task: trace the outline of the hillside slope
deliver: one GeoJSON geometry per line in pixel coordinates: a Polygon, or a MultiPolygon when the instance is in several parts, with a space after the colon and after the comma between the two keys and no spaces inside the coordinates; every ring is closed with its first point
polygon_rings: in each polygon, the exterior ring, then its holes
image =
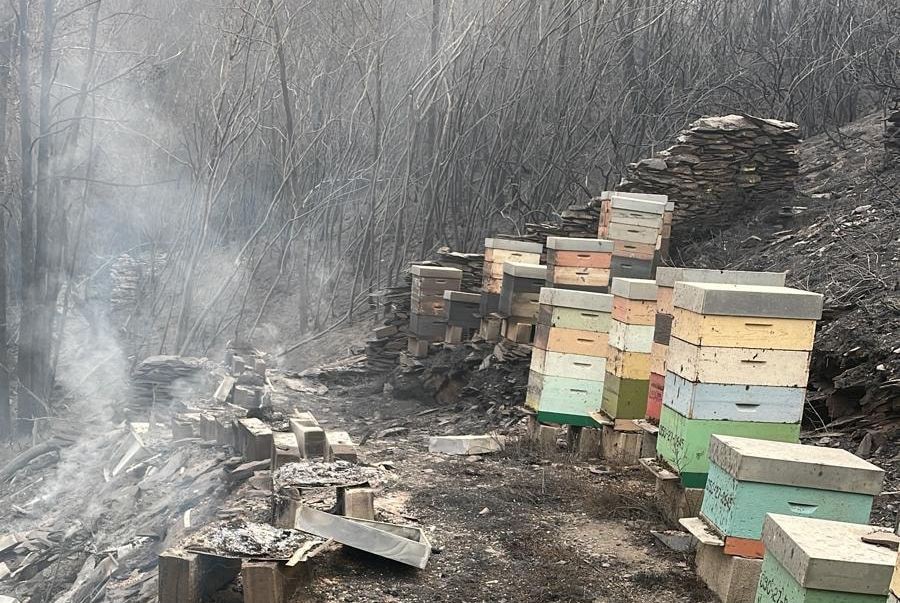
{"type": "Polygon", "coordinates": [[[863,413],[876,416],[900,415],[900,228],[900,158],[884,154],[882,116],[873,113],[836,132],[813,137],[803,142],[800,192],[795,196],[758,210],[701,240],[682,241],[673,262],[680,265],[751,270],[788,270],[790,284],[825,294],[825,314],[817,335],[811,382],[818,391],[813,393],[807,419],[824,424],[830,419],[863,413]]]}

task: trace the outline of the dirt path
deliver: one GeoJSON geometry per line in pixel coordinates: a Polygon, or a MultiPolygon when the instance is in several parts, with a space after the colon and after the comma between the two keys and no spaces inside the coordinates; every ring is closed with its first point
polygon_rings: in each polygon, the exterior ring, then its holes
{"type": "Polygon", "coordinates": [[[562,452],[543,459],[530,450],[513,444],[505,453],[475,459],[427,453],[427,436],[460,433],[460,423],[469,428],[480,410],[464,406],[436,408],[414,401],[398,401],[373,392],[371,384],[332,386],[326,395],[275,395],[275,403],[312,411],[327,428],[348,430],[357,441],[366,440],[360,450],[369,464],[386,463],[392,472],[375,500],[379,519],[417,524],[425,528],[435,549],[426,571],[408,570],[367,555],[343,549],[332,551],[317,561],[315,579],[309,594],[317,601],[376,602],[452,601],[456,602],[505,601],[639,601],[678,602],[714,600],[698,582],[685,555],[674,553],[656,542],[648,530],[665,528],[652,507],[653,486],[640,470],[615,470],[574,460],[562,452]],[[405,427],[409,432],[381,438],[378,433],[388,427],[405,427]]]}

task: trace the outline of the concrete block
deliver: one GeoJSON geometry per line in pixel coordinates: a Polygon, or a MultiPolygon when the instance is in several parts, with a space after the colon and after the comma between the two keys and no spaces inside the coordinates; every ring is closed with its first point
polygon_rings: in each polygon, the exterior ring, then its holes
{"type": "Polygon", "coordinates": [[[248,461],[270,460],[273,443],[273,434],[271,429],[259,419],[253,418],[245,418],[237,420],[237,438],[243,459],[248,461]]]}
{"type": "Polygon", "coordinates": [[[586,427],[581,427],[578,437],[577,446],[575,451],[578,458],[589,460],[599,458],[601,454],[602,428],[586,427]]]}
{"type": "Polygon", "coordinates": [[[529,421],[528,435],[530,440],[535,448],[542,453],[549,453],[556,452],[558,448],[557,440],[559,435],[559,427],[544,424],[539,422],[535,417],[531,417],[529,421]]]}
{"type": "Polygon", "coordinates": [[[499,238],[486,238],[484,247],[492,249],[501,249],[526,253],[532,253],[541,254],[544,246],[538,243],[499,238]]]}
{"type": "Polygon", "coordinates": [[[231,360],[231,373],[235,378],[241,375],[246,367],[243,357],[235,355],[231,360]]]}
{"type": "Polygon", "coordinates": [[[461,281],[463,273],[460,269],[436,266],[414,265],[411,268],[411,274],[415,277],[437,278],[446,279],[450,281],[461,281]]]}
{"type": "Polygon", "coordinates": [[[703,383],[692,382],[670,371],[666,371],[665,383],[662,389],[662,403],[690,419],[767,422],[776,423],[799,423],[801,419],[806,395],[806,387],[792,387],[703,383]]]}
{"type": "Polygon", "coordinates": [[[695,564],[698,577],[714,592],[722,603],[752,603],[755,599],[762,563],[762,559],[750,559],[724,554],[722,547],[706,544],[698,543],[695,558],[695,564]]]}
{"type": "Polygon", "coordinates": [[[229,416],[223,415],[216,417],[216,440],[217,444],[234,448],[236,447],[236,442],[234,426],[234,420],[229,416]]]}
{"type": "Polygon", "coordinates": [[[256,358],[254,362],[254,371],[259,375],[264,378],[266,377],[267,364],[266,361],[260,358],[256,358]]]}
{"type": "Polygon", "coordinates": [[[336,431],[334,432],[326,432],[326,444],[324,457],[326,461],[331,462],[337,460],[343,460],[354,463],[358,461],[358,453],[356,444],[354,444],[349,434],[343,431],[336,431]]]}
{"type": "Polygon", "coordinates": [[[870,526],[808,518],[771,514],[766,517],[762,534],[767,560],[771,556],[801,588],[869,595],[887,596],[898,552],[885,547],[863,542],[862,537],[878,532],[889,532],[889,530],[870,526]]]}
{"type": "Polygon", "coordinates": [[[802,319],[817,320],[822,317],[823,295],[792,288],[783,287],[676,282],[673,295],[673,303],[675,308],[682,308],[698,314],[802,319]]]}
{"type": "Polygon", "coordinates": [[[273,471],[285,464],[293,462],[298,462],[301,458],[296,438],[294,434],[289,432],[273,432],[272,450],[270,455],[272,463],[271,468],[273,471]]]}
{"type": "Polygon", "coordinates": [[[158,596],[160,602],[171,603],[200,603],[209,595],[233,580],[240,571],[240,561],[208,555],[187,552],[179,549],[168,549],[158,556],[158,596]]]}
{"type": "Polygon", "coordinates": [[[338,505],[341,515],[352,518],[374,521],[375,517],[374,502],[374,490],[370,488],[358,487],[350,487],[348,488],[338,488],[338,505]]]}
{"type": "Polygon", "coordinates": [[[766,286],[783,287],[786,281],[786,272],[760,272],[674,267],[662,267],[657,268],[656,280],[657,284],[662,287],[674,288],[676,282],[720,283],[726,284],[766,286]]]}
{"type": "Polygon", "coordinates": [[[613,241],[593,238],[547,237],[546,248],[561,251],[581,251],[595,253],[612,252],[613,248],[613,241]]]}
{"type": "Polygon", "coordinates": [[[638,465],[641,458],[644,458],[644,442],[643,433],[638,431],[627,431],[617,430],[614,426],[604,425],[601,440],[601,458],[611,465],[624,466],[631,466],[638,465]]]}
{"type": "Polygon", "coordinates": [[[657,507],[667,524],[674,527],[679,525],[679,520],[688,517],[695,517],[699,514],[704,496],[704,488],[687,488],[681,485],[678,479],[664,479],[657,477],[656,482],[655,498],[657,507]]]}
{"type": "Polygon", "coordinates": [[[303,417],[290,419],[290,426],[295,438],[299,453],[304,458],[317,458],[324,457],[326,444],[325,435],[325,431],[319,426],[317,422],[313,425],[309,424],[303,417]]]}
{"type": "Polygon", "coordinates": [[[250,561],[244,560],[241,567],[241,574],[244,596],[244,603],[286,603],[291,597],[300,584],[310,579],[309,571],[304,564],[291,567],[279,562],[250,561]]]}
{"type": "Polygon", "coordinates": [[[618,277],[613,279],[610,290],[613,296],[623,297],[631,300],[650,301],[656,301],[657,297],[657,287],[654,280],[622,277],[618,277]]]}
{"type": "Polygon", "coordinates": [[[249,386],[237,385],[232,389],[232,402],[236,405],[246,409],[254,409],[259,407],[262,397],[262,392],[261,388],[249,386]]]}
{"type": "Polygon", "coordinates": [[[713,435],[710,440],[709,459],[737,480],[860,494],[876,495],[880,493],[884,477],[883,470],[843,449],[822,447],[721,435],[713,435]]]}
{"type": "Polygon", "coordinates": [[[214,394],[214,399],[221,404],[225,404],[231,396],[236,380],[233,376],[229,375],[224,376],[222,381],[214,394]]]}
{"type": "Polygon", "coordinates": [[[319,426],[318,422],[312,413],[305,411],[294,410],[294,411],[290,418],[300,424],[308,426],[319,426]]]}
{"type": "Polygon", "coordinates": [[[504,436],[490,435],[459,435],[455,436],[434,436],[429,439],[429,452],[465,456],[498,452],[504,448],[505,440],[504,436]]]}

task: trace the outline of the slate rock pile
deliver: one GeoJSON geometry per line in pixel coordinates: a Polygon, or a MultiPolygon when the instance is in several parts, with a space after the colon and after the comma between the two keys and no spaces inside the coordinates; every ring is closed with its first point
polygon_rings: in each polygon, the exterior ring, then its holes
{"type": "Polygon", "coordinates": [[[179,398],[185,387],[204,377],[202,373],[204,369],[204,361],[198,358],[179,356],[160,355],[149,357],[140,362],[133,370],[131,376],[133,395],[129,403],[129,407],[136,410],[162,404],[166,405],[179,398]]]}
{"type": "Polygon", "coordinates": [[[507,237],[545,244],[548,237],[587,238],[596,238],[599,224],[601,208],[601,202],[599,198],[594,198],[584,202],[574,203],[560,213],[558,223],[526,223],[526,234],[516,237],[507,237]]]}
{"type": "Polygon", "coordinates": [[[689,223],[701,217],[705,223],[730,220],[738,208],[734,205],[747,200],[760,202],[768,200],[774,192],[794,191],[799,174],[799,144],[801,140],[798,124],[744,115],[728,115],[702,118],[694,122],[677,136],[675,144],[653,156],[628,165],[626,176],[618,187],[618,191],[666,194],[676,202],[675,222],[689,223]]]}

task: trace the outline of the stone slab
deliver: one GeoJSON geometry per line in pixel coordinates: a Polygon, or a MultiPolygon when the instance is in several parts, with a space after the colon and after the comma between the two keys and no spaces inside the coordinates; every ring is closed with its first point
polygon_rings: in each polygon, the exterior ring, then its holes
{"type": "Polygon", "coordinates": [[[652,301],[656,302],[657,296],[657,289],[655,281],[648,279],[618,277],[613,279],[610,290],[614,296],[622,297],[633,300],[652,301]]]}
{"type": "Polygon", "coordinates": [[[813,349],[816,324],[813,320],[797,319],[746,317],[698,314],[681,308],[675,308],[671,335],[694,345],[720,347],[772,348],[776,349],[808,351],[813,349]]]}
{"type": "Polygon", "coordinates": [[[737,480],[711,460],[701,514],[723,536],[756,541],[760,540],[765,514],[772,513],[808,517],[853,523],[868,523],[874,495],[848,492],[840,492],[813,488],[737,480]]]}
{"type": "Polygon", "coordinates": [[[608,359],[602,357],[547,351],[535,347],[532,351],[530,369],[547,376],[556,376],[580,379],[603,381],[608,359]]]}
{"type": "MultiPolygon", "coordinates": [[[[673,337],[670,341],[666,362],[666,369],[690,381],[700,383],[708,383],[795,387],[807,387],[810,353],[805,351],[697,346],[673,337]]],[[[610,329],[611,341],[615,322],[610,329]]]]}
{"type": "Polygon", "coordinates": [[[799,423],[802,417],[806,393],[806,387],[791,387],[698,383],[689,381],[668,370],[665,375],[662,403],[690,419],[769,422],[774,423],[799,423]]]}
{"type": "Polygon", "coordinates": [[[673,306],[701,314],[752,317],[790,318],[795,319],[818,320],[822,316],[823,298],[821,294],[785,287],[738,285],[707,283],[676,282],[673,295],[673,306]]]}
{"type": "Polygon", "coordinates": [[[723,421],[689,419],[666,406],[662,407],[660,419],[660,429],[657,444],[657,453],[665,462],[679,474],[682,482],[686,487],[704,487],[709,466],[708,451],[710,438],[712,434],[732,435],[779,441],[798,442],[800,430],[800,424],[723,421]]]}
{"type": "Polygon", "coordinates": [[[561,251],[583,251],[595,253],[612,252],[613,246],[613,241],[603,239],[559,237],[547,237],[546,248],[561,251]]]}
{"type": "Polygon", "coordinates": [[[608,337],[608,341],[610,346],[626,352],[636,352],[649,355],[652,348],[653,340],[654,326],[650,325],[635,325],[623,323],[615,319],[611,321],[608,337]]]}
{"type": "Polygon", "coordinates": [[[795,582],[803,588],[847,593],[887,596],[897,554],[889,548],[863,542],[862,537],[878,532],[889,532],[884,528],[826,520],[769,514],[766,518],[763,529],[763,538],[767,559],[771,557],[781,565],[795,582]]]}
{"type": "Polygon", "coordinates": [[[709,455],[710,460],[736,479],[743,482],[758,482],[874,496],[880,494],[885,472],[876,466],[843,449],[823,447],[721,435],[713,435],[710,442],[709,455]]]}
{"type": "Polygon", "coordinates": [[[613,296],[608,294],[594,293],[564,289],[544,287],[540,291],[539,303],[558,308],[568,308],[582,310],[587,310],[599,313],[610,313],[613,305],[613,296]]]}
{"type": "Polygon", "coordinates": [[[500,249],[540,255],[543,251],[543,245],[538,243],[500,238],[485,238],[485,247],[492,249],[500,249]]]}
{"type": "Polygon", "coordinates": [[[452,281],[461,281],[463,274],[462,270],[454,268],[436,266],[416,265],[411,266],[411,274],[415,277],[440,278],[452,281]]]}
{"type": "Polygon", "coordinates": [[[503,436],[488,434],[485,435],[433,436],[429,438],[429,452],[456,455],[473,455],[488,454],[498,452],[504,448],[505,440],[503,436]]]}
{"type": "Polygon", "coordinates": [[[768,286],[782,287],[786,284],[786,272],[765,272],[743,271],[674,267],[662,267],[657,268],[656,280],[657,284],[662,287],[674,288],[676,282],[720,283],[725,284],[768,286]]]}
{"type": "Polygon", "coordinates": [[[297,514],[296,528],[323,538],[331,539],[344,545],[421,569],[425,568],[431,553],[431,546],[421,529],[352,519],[336,516],[308,507],[302,507],[297,514]]]}

